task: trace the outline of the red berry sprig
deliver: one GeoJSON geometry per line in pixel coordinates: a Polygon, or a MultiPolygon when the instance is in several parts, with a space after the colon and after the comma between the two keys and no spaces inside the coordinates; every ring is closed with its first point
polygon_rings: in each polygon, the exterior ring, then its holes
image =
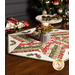
{"type": "Polygon", "coordinates": [[[42,35],[43,32],[44,34],[48,32],[50,32],[55,28],[51,25],[47,26],[44,26],[40,24],[38,25],[37,26],[38,33],[39,31],[42,35]]]}

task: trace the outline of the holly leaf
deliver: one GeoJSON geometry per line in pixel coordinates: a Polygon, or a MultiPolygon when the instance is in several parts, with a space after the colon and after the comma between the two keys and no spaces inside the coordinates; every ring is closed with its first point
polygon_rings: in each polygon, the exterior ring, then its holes
{"type": "Polygon", "coordinates": [[[37,54],[36,56],[37,58],[41,58],[41,56],[37,54]]]}
{"type": "Polygon", "coordinates": [[[16,42],[14,40],[10,40],[12,42],[16,42]]]}
{"type": "Polygon", "coordinates": [[[27,56],[33,56],[35,54],[30,53],[32,54],[27,54],[27,56]]]}
{"type": "Polygon", "coordinates": [[[32,32],[30,30],[26,32],[32,32]]]}

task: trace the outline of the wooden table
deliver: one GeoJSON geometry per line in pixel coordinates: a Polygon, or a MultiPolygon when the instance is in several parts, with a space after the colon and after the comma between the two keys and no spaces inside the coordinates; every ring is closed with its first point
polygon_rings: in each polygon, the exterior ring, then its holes
{"type": "MultiPolygon", "coordinates": [[[[13,30],[12,32],[8,32],[4,35],[6,36],[5,39],[5,75],[69,75],[69,60],[65,62],[65,66],[63,70],[59,71],[54,70],[52,66],[52,63],[50,62],[43,61],[31,59],[30,58],[26,58],[17,56],[9,55],[7,53],[7,35],[11,33],[13,33],[17,30],[13,30]]],[[[27,22],[31,25],[30,26],[29,28],[36,27],[36,26],[38,23],[33,21],[29,21],[27,22]]],[[[21,31],[26,29],[28,28],[24,28],[22,29],[21,30],[21,31]]]]}

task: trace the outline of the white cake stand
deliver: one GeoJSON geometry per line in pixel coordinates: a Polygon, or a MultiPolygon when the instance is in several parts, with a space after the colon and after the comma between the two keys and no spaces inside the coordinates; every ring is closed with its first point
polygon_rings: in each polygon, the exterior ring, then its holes
{"type": "Polygon", "coordinates": [[[54,24],[59,23],[62,21],[62,17],[60,17],[60,19],[55,20],[53,19],[49,21],[44,21],[42,20],[42,16],[48,16],[52,17],[56,15],[52,15],[46,14],[48,15],[39,15],[34,18],[41,23],[46,22],[50,24],[54,24]]]}

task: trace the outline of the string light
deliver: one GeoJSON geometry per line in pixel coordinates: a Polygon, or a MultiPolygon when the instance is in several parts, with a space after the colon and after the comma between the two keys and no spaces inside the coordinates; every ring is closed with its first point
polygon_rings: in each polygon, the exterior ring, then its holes
{"type": "Polygon", "coordinates": [[[63,17],[66,17],[66,15],[63,15],[63,17]]]}
{"type": "Polygon", "coordinates": [[[50,9],[52,9],[51,7],[50,9]]]}

